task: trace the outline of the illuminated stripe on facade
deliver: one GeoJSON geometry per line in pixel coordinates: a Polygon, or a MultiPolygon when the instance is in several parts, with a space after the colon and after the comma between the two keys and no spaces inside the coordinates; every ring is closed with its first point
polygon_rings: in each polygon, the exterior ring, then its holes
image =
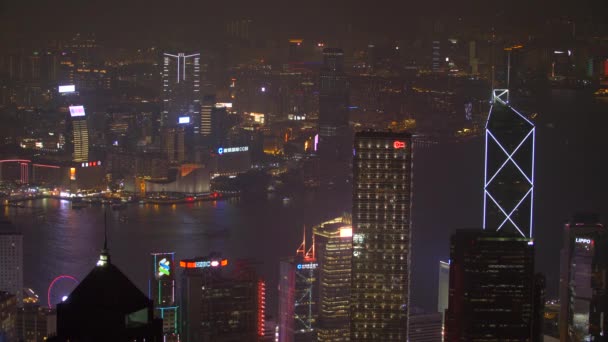
{"type": "Polygon", "coordinates": [[[531,238],[533,234],[533,210],[535,155],[535,126],[530,120],[509,105],[508,98],[508,89],[495,89],[493,93],[493,101],[486,125],[485,144],[483,221],[483,229],[502,230],[506,224],[522,236],[531,238]],[[528,165],[520,165],[516,160],[518,156],[523,158],[523,163],[531,163],[528,165]],[[489,169],[497,160],[500,165],[495,171],[489,169]],[[514,167],[518,173],[510,172],[509,167],[514,167]]]}

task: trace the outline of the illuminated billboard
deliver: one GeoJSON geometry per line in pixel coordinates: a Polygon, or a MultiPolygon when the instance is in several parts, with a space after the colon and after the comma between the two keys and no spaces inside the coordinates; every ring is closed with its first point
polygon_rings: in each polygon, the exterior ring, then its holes
{"type": "Polygon", "coordinates": [[[60,85],[58,88],[58,92],[61,93],[68,93],[75,92],[75,85],[60,85]]]}
{"type": "Polygon", "coordinates": [[[224,267],[228,265],[228,259],[214,259],[210,260],[204,259],[190,259],[186,260],[180,260],[180,267],[185,268],[207,268],[211,267],[213,268],[220,267],[224,267]]]}
{"type": "Polygon", "coordinates": [[[85,116],[85,113],[84,106],[69,106],[69,109],[71,117],[78,117],[85,116]]]}
{"type": "Polygon", "coordinates": [[[190,117],[188,116],[183,116],[178,118],[178,123],[181,124],[186,124],[190,123],[190,117]]]}
{"type": "Polygon", "coordinates": [[[248,146],[244,146],[240,147],[231,147],[227,148],[221,147],[217,149],[218,154],[223,155],[221,154],[240,152],[244,152],[248,151],[248,146]]]}
{"type": "Polygon", "coordinates": [[[233,104],[229,102],[219,102],[215,104],[216,109],[217,108],[233,108],[233,104]]]}
{"type": "Polygon", "coordinates": [[[70,179],[71,180],[76,180],[76,168],[72,167],[71,167],[69,171],[70,179]]]}

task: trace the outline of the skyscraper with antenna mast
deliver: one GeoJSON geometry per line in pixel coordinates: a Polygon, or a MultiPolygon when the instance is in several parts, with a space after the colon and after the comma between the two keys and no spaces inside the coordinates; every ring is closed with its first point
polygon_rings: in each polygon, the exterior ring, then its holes
{"type": "Polygon", "coordinates": [[[314,233],[312,237],[312,243],[308,246],[306,237],[307,233],[306,227],[304,225],[302,242],[296,250],[296,255],[280,262],[279,299],[279,342],[309,341],[316,340],[317,330],[318,302],[318,265],[315,253],[314,233]]]}

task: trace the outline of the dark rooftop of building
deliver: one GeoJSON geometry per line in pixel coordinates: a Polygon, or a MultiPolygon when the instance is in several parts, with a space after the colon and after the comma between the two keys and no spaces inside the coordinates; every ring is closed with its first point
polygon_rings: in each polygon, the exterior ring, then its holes
{"type": "Polygon", "coordinates": [[[150,300],[115,266],[109,262],[105,265],[95,267],[80,283],[63,304],[75,307],[92,307],[127,314],[145,308],[149,306],[150,300]]]}

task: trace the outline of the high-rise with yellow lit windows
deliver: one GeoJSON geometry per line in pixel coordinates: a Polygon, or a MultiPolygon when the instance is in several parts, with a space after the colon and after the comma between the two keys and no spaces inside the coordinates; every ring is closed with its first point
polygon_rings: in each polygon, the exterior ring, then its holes
{"type": "Polygon", "coordinates": [[[351,341],[406,341],[409,305],[411,233],[412,147],[410,133],[377,132],[367,131],[357,133],[355,137],[355,153],[353,163],[354,180],[352,221],[353,225],[353,243],[350,332],[351,341]]]}

